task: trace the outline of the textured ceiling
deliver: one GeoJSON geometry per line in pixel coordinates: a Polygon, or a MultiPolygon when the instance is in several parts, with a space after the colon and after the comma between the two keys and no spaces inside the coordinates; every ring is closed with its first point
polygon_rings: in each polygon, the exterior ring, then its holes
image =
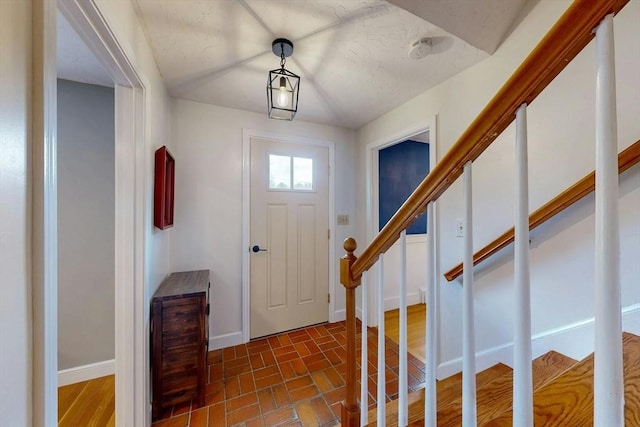
{"type": "Polygon", "coordinates": [[[113,87],[113,81],[97,59],[71,26],[63,14],[58,11],[57,16],[57,76],[63,79],[103,86],[113,87]]]}
{"type": "Polygon", "coordinates": [[[176,0],[134,0],[138,3],[140,15],[160,70],[172,96],[256,112],[266,112],[266,86],[268,70],[278,68],[279,60],[271,51],[271,42],[278,37],[289,38],[294,44],[294,54],[287,61],[287,69],[301,76],[300,97],[297,119],[352,128],[357,128],[431,87],[485,58],[487,54],[418,17],[383,0],[228,0],[206,1],[176,0]],[[424,36],[439,37],[437,49],[442,52],[417,61],[411,60],[406,56],[411,43],[424,36]]]}
{"type": "MultiPolygon", "coordinates": [[[[301,76],[300,99],[296,119],[356,129],[406,101],[482,60],[497,47],[522,9],[524,0],[132,0],[170,94],[175,97],[266,114],[266,87],[268,71],[279,67],[279,59],[271,52],[271,42],[278,37],[289,38],[294,44],[294,54],[287,60],[286,68],[301,76]],[[408,59],[408,50],[413,43],[423,37],[431,37],[433,41],[432,53],[421,60],[408,59]]],[[[69,25],[61,19],[58,56],[60,77],[105,85],[112,80],[100,72],[99,63],[83,63],[82,58],[91,55],[79,46],[69,25]],[[95,68],[97,73],[93,82],[91,68],[95,68]]]]}
{"type": "Polygon", "coordinates": [[[453,34],[488,53],[492,54],[497,49],[523,9],[528,0],[442,0],[438,1],[430,0],[389,0],[389,2],[414,14],[453,34]]]}

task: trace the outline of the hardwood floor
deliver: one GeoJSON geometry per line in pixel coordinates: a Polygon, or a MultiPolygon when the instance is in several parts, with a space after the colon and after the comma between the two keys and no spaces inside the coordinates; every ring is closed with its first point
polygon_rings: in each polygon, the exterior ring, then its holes
{"type": "MultiPolygon", "coordinates": [[[[418,304],[407,307],[407,351],[424,363],[425,363],[425,344],[426,304],[418,304]]],[[[399,344],[399,310],[396,309],[385,312],[385,335],[392,340],[399,344]]]]}
{"type": "MultiPolygon", "coordinates": [[[[104,377],[58,388],[58,414],[59,426],[75,427],[79,426],[110,427],[115,425],[115,414],[114,375],[104,377]]],[[[420,304],[408,307],[407,321],[408,325],[408,351],[424,363],[425,321],[425,304],[420,304]]],[[[398,344],[399,339],[398,310],[391,310],[385,314],[385,327],[387,337],[398,344]]]]}
{"type": "Polygon", "coordinates": [[[114,390],[115,386],[115,376],[111,375],[91,380],[59,387],[58,392],[58,426],[73,427],[81,426],[94,427],[110,427],[115,426],[115,394],[114,390]]]}

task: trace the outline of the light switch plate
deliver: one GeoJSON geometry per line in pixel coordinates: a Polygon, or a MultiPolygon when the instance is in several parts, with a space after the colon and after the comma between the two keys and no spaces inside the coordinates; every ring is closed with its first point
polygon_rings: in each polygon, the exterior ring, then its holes
{"type": "Polygon", "coordinates": [[[344,214],[340,215],[337,215],[337,225],[349,225],[349,215],[345,215],[344,214]]]}

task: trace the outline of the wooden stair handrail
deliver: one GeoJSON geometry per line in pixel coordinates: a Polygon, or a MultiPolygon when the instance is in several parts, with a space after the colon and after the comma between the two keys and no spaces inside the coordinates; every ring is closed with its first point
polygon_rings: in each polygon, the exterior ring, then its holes
{"type": "Polygon", "coordinates": [[[609,14],[619,12],[629,0],[575,0],[509,79],[489,102],[477,117],[405,202],[391,219],[356,260],[351,269],[351,277],[356,278],[373,266],[380,255],[390,248],[399,237],[402,230],[406,229],[425,208],[428,202],[435,201],[461,174],[463,165],[478,158],[481,154],[504,130],[514,119],[517,108],[523,104],[530,104],[538,95],[594,37],[593,29],[609,14]]]}
{"type": "MultiPolygon", "coordinates": [[[[595,171],[587,175],[563,192],[532,213],[529,218],[529,229],[531,230],[542,224],[595,190],[595,171]]],[[[510,244],[514,241],[514,229],[513,227],[474,254],[473,261],[474,266],[485,260],[510,244]]],[[[633,144],[621,152],[618,157],[618,173],[621,174],[636,164],[640,162],[640,139],[633,144]]],[[[463,265],[461,262],[443,275],[450,282],[463,274],[463,265]]]]}

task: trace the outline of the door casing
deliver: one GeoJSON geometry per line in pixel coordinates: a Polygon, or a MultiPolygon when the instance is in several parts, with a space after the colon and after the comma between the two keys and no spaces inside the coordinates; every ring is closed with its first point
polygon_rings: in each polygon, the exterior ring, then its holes
{"type": "Polygon", "coordinates": [[[37,22],[49,44],[42,54],[43,84],[42,94],[34,91],[34,99],[42,104],[44,119],[40,125],[43,138],[35,136],[34,164],[45,165],[41,179],[33,181],[33,192],[38,195],[39,203],[34,205],[33,216],[43,218],[42,225],[33,232],[33,245],[42,249],[41,256],[32,265],[34,302],[34,334],[41,335],[33,349],[34,381],[33,425],[57,426],[57,219],[56,161],[56,115],[56,16],[58,7],[95,56],[101,61],[114,81],[115,87],[115,272],[116,322],[115,335],[116,381],[116,425],[150,425],[150,402],[148,388],[148,340],[145,336],[145,290],[144,286],[145,184],[145,86],[137,71],[111,30],[94,0],[49,2],[45,0],[38,0],[42,9],[41,22],[37,22]]]}
{"type": "MultiPolygon", "coordinates": [[[[437,161],[437,117],[433,116],[386,135],[382,136],[366,145],[366,209],[366,244],[369,244],[378,233],[378,182],[379,178],[378,169],[378,151],[425,132],[429,132],[430,158],[430,170],[433,170],[437,161]]],[[[367,298],[369,306],[367,322],[368,326],[377,326],[376,308],[378,303],[376,292],[370,291],[367,298]]],[[[379,268],[375,267],[370,270],[368,278],[369,283],[378,283],[379,268]]],[[[436,246],[439,247],[438,232],[439,228],[438,215],[438,205],[436,201],[435,208],[435,226],[436,246]]],[[[425,238],[420,236],[416,238],[411,237],[412,240],[427,242],[425,238]]],[[[362,319],[361,308],[357,307],[358,316],[362,319]]],[[[438,270],[440,262],[436,257],[436,267],[438,270]]],[[[438,272],[436,277],[441,277],[438,272]]],[[[436,249],[436,254],[440,253],[436,249]]]]}

